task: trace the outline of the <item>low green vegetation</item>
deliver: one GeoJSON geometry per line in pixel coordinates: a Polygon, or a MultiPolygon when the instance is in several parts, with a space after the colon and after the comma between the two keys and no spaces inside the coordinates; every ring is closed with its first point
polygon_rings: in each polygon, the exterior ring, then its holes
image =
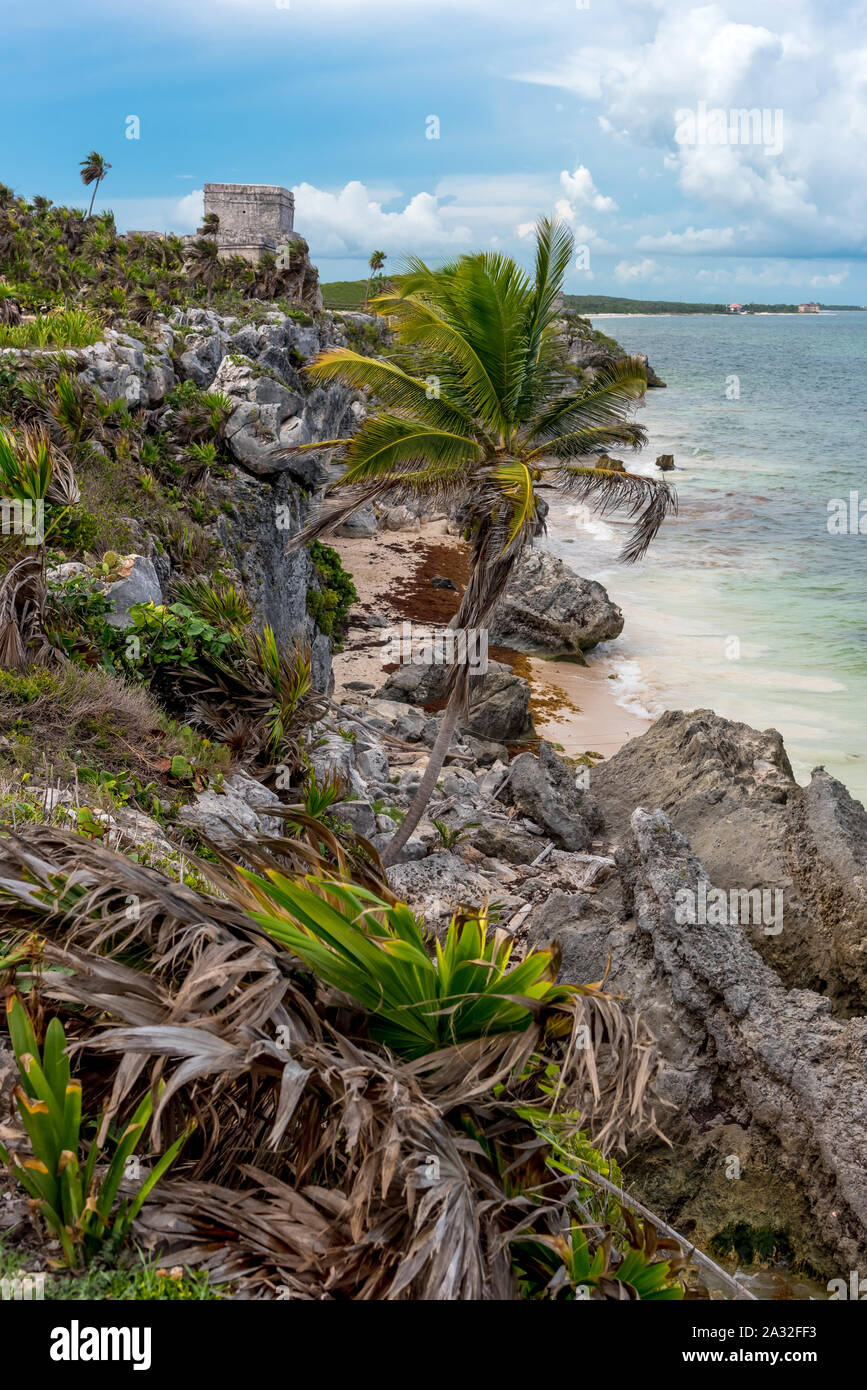
{"type": "Polygon", "coordinates": [[[105,330],[98,317],[86,310],[57,309],[47,314],[41,314],[15,325],[0,325],[0,348],[37,349],[78,347],[90,345],[98,340],[105,330]]]}
{"type": "Polygon", "coordinates": [[[313,541],[309,547],[309,553],[317,572],[321,585],[320,589],[310,588],[307,594],[307,609],[322,631],[339,639],[346,629],[349,610],[358,597],[351,575],[344,569],[338,552],[320,541],[313,541]]]}
{"type": "MultiPolygon", "coordinates": [[[[568,294],[563,297],[567,307],[583,315],[591,315],[611,313],[663,315],[725,314],[729,312],[727,304],[633,299],[617,296],[568,294]]],[[[748,313],[798,313],[798,304],[768,304],[752,302],[741,306],[748,313]]],[[[856,310],[864,307],[853,305],[823,305],[819,308],[839,310],[856,310]]]]}

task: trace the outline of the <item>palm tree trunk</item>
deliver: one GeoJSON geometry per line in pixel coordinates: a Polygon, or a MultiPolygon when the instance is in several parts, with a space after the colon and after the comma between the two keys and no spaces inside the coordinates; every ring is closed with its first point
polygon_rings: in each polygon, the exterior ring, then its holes
{"type": "Polygon", "coordinates": [[[463,699],[459,681],[452,690],[422,779],[401,825],[388,844],[382,856],[382,862],[387,867],[394,864],[405,844],[421,819],[436,784],[456,728],[463,699]]]}
{"type": "Polygon", "coordinates": [[[88,215],[88,220],[92,215],[96,192],[98,189],[100,180],[95,180],[88,215]]]}

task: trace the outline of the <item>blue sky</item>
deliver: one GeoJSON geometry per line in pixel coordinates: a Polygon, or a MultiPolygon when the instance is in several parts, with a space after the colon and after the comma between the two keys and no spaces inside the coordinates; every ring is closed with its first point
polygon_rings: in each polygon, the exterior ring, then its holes
{"type": "Polygon", "coordinates": [[[699,5],[683,0],[159,0],[120,8],[113,0],[41,1],[4,16],[4,80],[0,98],[0,178],[28,197],[43,192],[58,202],[84,203],[77,162],[93,147],[113,163],[99,205],[114,207],[120,228],[194,229],[205,180],[280,183],[296,191],[296,228],[307,237],[323,280],[359,277],[372,248],[385,249],[392,267],[409,252],[434,260],[489,245],[526,258],[533,219],[554,210],[571,222],[580,249],[567,286],[571,291],[696,300],[867,302],[867,184],[863,172],[867,125],[867,5],[864,0],[751,0],[699,5]],[[127,139],[131,115],[139,119],[139,139],[127,139]]]}

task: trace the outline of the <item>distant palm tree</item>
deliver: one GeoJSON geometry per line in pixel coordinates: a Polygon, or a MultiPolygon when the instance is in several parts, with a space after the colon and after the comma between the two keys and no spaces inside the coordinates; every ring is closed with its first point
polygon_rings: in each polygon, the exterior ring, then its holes
{"type": "Polygon", "coordinates": [[[85,160],[80,161],[82,182],[86,186],[94,185],[88,217],[92,215],[95,197],[100,183],[106,176],[108,171],[112,166],[97,151],[91,151],[85,160]]]}
{"type": "Polygon", "coordinates": [[[366,288],[365,299],[365,305],[369,300],[371,280],[374,274],[382,268],[387,257],[385,252],[380,250],[375,250],[371,255],[369,259],[369,274],[366,288]]]}
{"type": "Polygon", "coordinates": [[[216,239],[219,229],[220,219],[218,214],[212,212],[204,214],[202,224],[197,234],[208,239],[216,239]]]}
{"type": "Polygon", "coordinates": [[[207,292],[206,304],[211,305],[215,282],[220,271],[219,249],[216,242],[205,238],[198,238],[190,248],[188,253],[191,278],[204,284],[207,292]]]}
{"type": "MultiPolygon", "coordinates": [[[[573,249],[572,236],[562,223],[543,220],[537,226],[535,274],[531,280],[511,258],[493,253],[467,255],[435,272],[414,258],[394,290],[373,300],[373,310],[389,318],[399,344],[412,354],[412,375],[393,360],[369,358],[347,348],[324,352],[309,370],[315,380],[369,389],[377,404],[354,435],[342,441],[321,441],[311,447],[341,443],[348,465],[335,489],[348,494],[289,542],[292,550],[337,527],[362,506],[385,495],[402,501],[420,497],[461,510],[471,547],[470,577],[451,627],[485,630],[523,552],[542,531],[540,484],[595,504],[602,514],[623,506],[635,524],[621,557],[632,562],[642,557],[677,498],[663,481],[594,466],[594,458],[614,445],[638,448],[646,441],[645,430],[628,419],[634,404],[646,391],[646,369],[635,357],[617,361],[578,384],[569,370],[560,324],[560,294],[573,249]]],[[[386,849],[382,862],[393,863],[424,811],[469,698],[468,666],[455,665],[449,672],[449,697],[423,778],[401,826],[386,849]]]]}

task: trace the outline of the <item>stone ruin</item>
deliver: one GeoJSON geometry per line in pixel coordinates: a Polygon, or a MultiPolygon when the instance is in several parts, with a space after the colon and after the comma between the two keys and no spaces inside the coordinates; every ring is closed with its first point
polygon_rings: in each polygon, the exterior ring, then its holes
{"type": "Polygon", "coordinates": [[[216,183],[204,183],[204,214],[216,214],[219,218],[219,229],[216,238],[221,257],[242,256],[252,264],[257,264],[265,252],[277,253],[294,235],[294,194],[281,186],[216,183]]]}

